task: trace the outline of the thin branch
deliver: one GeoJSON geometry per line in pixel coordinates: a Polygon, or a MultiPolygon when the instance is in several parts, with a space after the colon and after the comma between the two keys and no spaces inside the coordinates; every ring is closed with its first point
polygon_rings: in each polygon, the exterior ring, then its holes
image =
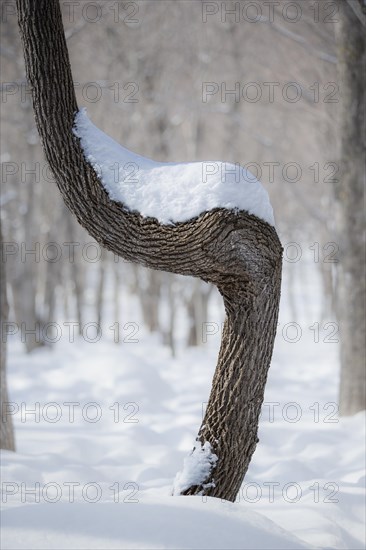
{"type": "MultiPolygon", "coordinates": [[[[337,64],[337,57],[327,53],[314,48],[308,44],[305,38],[287,29],[281,25],[271,22],[273,29],[285,36],[291,39],[306,49],[310,54],[315,56],[322,60],[333,64],[337,64]]],[[[261,20],[268,23],[271,21],[267,18],[262,15],[261,20]]]]}
{"type": "Polygon", "coordinates": [[[366,4],[364,4],[364,8],[363,8],[358,0],[347,0],[348,3],[359,20],[363,26],[366,26],[366,17],[364,12],[366,8],[366,4]]]}

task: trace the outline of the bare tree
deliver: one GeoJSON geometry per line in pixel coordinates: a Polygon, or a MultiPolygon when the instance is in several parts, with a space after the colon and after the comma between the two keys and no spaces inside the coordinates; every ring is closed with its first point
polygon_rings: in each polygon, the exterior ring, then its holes
{"type": "MultiPolygon", "coordinates": [[[[15,444],[12,417],[8,415],[7,405],[9,400],[8,398],[6,368],[6,343],[4,325],[7,321],[8,317],[8,305],[6,291],[6,283],[5,262],[2,256],[0,263],[0,290],[1,294],[0,298],[1,316],[0,363],[0,382],[1,386],[0,391],[0,413],[1,417],[0,434],[0,448],[8,450],[15,451],[15,444]]],[[[3,243],[1,228],[1,224],[0,226],[0,236],[1,246],[3,243]]]]}
{"type": "Polygon", "coordinates": [[[339,206],[340,216],[339,222],[342,254],[339,272],[339,283],[337,289],[337,315],[340,323],[341,349],[340,413],[344,415],[351,415],[366,408],[365,382],[366,378],[365,367],[366,343],[365,308],[366,290],[365,267],[365,229],[364,206],[365,152],[366,148],[365,137],[365,85],[366,39],[365,27],[366,21],[366,8],[364,3],[352,0],[339,3],[341,17],[338,30],[338,69],[342,93],[341,128],[341,156],[342,178],[336,190],[336,198],[339,206]]]}
{"type": "Polygon", "coordinates": [[[27,76],[32,89],[35,117],[45,154],[54,174],[59,189],[67,205],[74,213],[82,226],[103,246],[126,259],[154,269],[198,277],[217,286],[224,300],[226,319],[216,371],[205,417],[197,438],[197,448],[208,442],[218,459],[199,483],[186,489],[184,494],[204,494],[234,501],[257,443],[258,420],[276,332],[279,304],[282,263],[282,248],[274,228],[262,220],[244,211],[237,212],[220,208],[205,212],[190,221],[169,226],[160,225],[155,218],[144,218],[137,212],[131,212],[122,204],[111,200],[91,166],[85,159],[78,140],[72,132],[75,114],[78,110],[58,0],[17,0],[18,17],[23,44],[27,76]]]}

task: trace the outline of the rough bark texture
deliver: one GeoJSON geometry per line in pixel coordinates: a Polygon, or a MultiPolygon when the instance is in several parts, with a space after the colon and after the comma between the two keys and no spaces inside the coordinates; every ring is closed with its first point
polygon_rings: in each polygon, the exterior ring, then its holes
{"type": "Polygon", "coordinates": [[[199,433],[199,440],[209,442],[218,459],[215,469],[201,486],[190,487],[188,494],[203,494],[234,500],[244,476],[257,442],[258,419],[276,331],[281,281],[282,248],[274,228],[265,222],[247,213],[217,209],[207,212],[192,220],[172,226],[162,226],[154,218],[142,218],[138,212],[128,211],[123,204],[111,201],[92,168],[86,161],[72,129],[77,106],[58,0],[17,0],[19,22],[23,43],[28,82],[32,88],[35,116],[47,160],[52,168],[59,188],[67,205],[75,214],[80,223],[103,246],[128,260],[156,269],[199,277],[216,285],[223,296],[227,315],[217,367],[205,419],[199,433]],[[211,481],[216,485],[206,489],[202,486],[211,481]]]}
{"type": "Polygon", "coordinates": [[[339,205],[340,217],[339,221],[342,253],[340,265],[336,309],[340,326],[341,350],[340,413],[344,415],[351,415],[366,409],[365,372],[366,340],[365,311],[366,289],[365,266],[365,228],[364,205],[365,159],[366,142],[365,137],[365,100],[366,30],[359,17],[366,17],[366,7],[360,2],[352,5],[347,2],[340,2],[340,22],[338,26],[338,69],[341,93],[341,118],[340,122],[341,140],[341,180],[336,190],[336,197],[339,205]]]}
{"type": "MultiPolygon", "coordinates": [[[[0,448],[8,450],[15,451],[15,445],[13,425],[11,416],[7,414],[7,404],[9,401],[7,388],[6,365],[6,337],[5,332],[3,329],[3,323],[6,323],[8,318],[8,305],[6,291],[6,283],[5,262],[3,258],[1,258],[0,265],[0,295],[1,317],[0,358],[0,413],[1,417],[0,430],[0,448]]],[[[0,224],[0,241],[2,246],[3,241],[0,224]]]]}

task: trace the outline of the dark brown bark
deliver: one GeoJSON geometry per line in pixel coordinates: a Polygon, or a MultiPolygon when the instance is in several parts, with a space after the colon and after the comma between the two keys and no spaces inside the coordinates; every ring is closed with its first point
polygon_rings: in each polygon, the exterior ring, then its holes
{"type": "Polygon", "coordinates": [[[366,35],[365,28],[360,19],[366,20],[366,8],[361,2],[357,3],[339,2],[340,20],[337,30],[338,58],[338,73],[340,81],[341,99],[340,124],[341,142],[341,179],[336,189],[336,197],[340,214],[339,221],[341,241],[341,255],[338,276],[336,310],[340,326],[341,348],[340,413],[344,415],[351,415],[366,409],[365,364],[366,344],[365,335],[366,331],[365,314],[366,297],[364,192],[366,139],[365,130],[365,76],[366,54],[366,35]]]}
{"type": "Polygon", "coordinates": [[[35,116],[45,153],[67,206],[74,212],[81,225],[103,246],[126,259],[154,269],[198,277],[216,285],[224,298],[227,317],[217,366],[204,424],[199,433],[199,441],[208,441],[218,458],[215,469],[203,483],[214,480],[215,486],[205,490],[201,485],[188,489],[189,494],[205,494],[234,501],[257,442],[258,419],[276,331],[281,279],[282,248],[274,228],[260,219],[243,211],[239,212],[217,209],[207,212],[190,221],[169,226],[161,226],[156,219],[141,217],[138,212],[131,212],[122,204],[110,200],[93,169],[85,160],[77,138],[71,133],[77,106],[58,0],[17,0],[18,13],[28,79],[32,88],[35,116]]]}
{"type": "MultiPolygon", "coordinates": [[[[0,263],[0,298],[1,320],[0,353],[0,439],[0,448],[8,450],[15,451],[15,447],[14,432],[12,418],[8,413],[7,403],[9,402],[7,386],[6,365],[6,332],[3,325],[8,319],[8,305],[6,287],[6,264],[2,256],[0,263]]],[[[2,233],[0,224],[0,242],[2,247],[3,242],[2,233]]]]}

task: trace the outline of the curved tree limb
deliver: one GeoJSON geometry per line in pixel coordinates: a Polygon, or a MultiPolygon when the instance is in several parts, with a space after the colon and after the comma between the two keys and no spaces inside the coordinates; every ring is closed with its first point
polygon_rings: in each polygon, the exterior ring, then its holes
{"type": "Polygon", "coordinates": [[[257,443],[258,420],[276,331],[279,304],[282,262],[282,248],[275,229],[264,221],[243,211],[237,212],[219,208],[206,212],[187,222],[167,226],[159,224],[155,218],[144,218],[137,212],[131,212],[122,204],[111,200],[90,164],[85,159],[78,140],[73,133],[74,116],[78,110],[58,0],[17,0],[18,18],[23,43],[27,77],[32,90],[35,118],[47,160],[53,172],[59,189],[67,205],[90,235],[103,246],[126,259],[151,268],[198,277],[217,286],[224,299],[226,318],[219,357],[207,410],[198,438],[202,444],[208,442],[218,458],[204,478],[198,484],[185,488],[183,494],[202,494],[234,501],[257,443]]]}

